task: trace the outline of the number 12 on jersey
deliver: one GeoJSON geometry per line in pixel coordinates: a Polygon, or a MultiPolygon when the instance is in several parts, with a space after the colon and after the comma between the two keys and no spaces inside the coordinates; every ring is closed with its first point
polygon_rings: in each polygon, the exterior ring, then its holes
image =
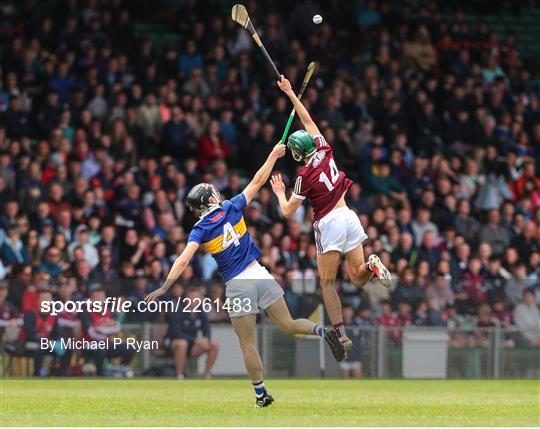
{"type": "Polygon", "coordinates": [[[334,189],[334,185],[338,179],[340,173],[335,162],[332,158],[329,162],[331,181],[325,172],[321,172],[319,176],[319,182],[321,182],[325,184],[329,191],[331,191],[334,189]]]}

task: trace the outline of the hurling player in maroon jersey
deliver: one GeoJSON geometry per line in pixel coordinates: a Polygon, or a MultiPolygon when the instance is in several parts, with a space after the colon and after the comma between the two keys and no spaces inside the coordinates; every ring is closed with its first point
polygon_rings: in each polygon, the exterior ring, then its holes
{"type": "Polygon", "coordinates": [[[362,287],[375,275],[384,287],[391,287],[391,274],[375,254],[371,255],[366,264],[362,244],[367,237],[357,215],[345,205],[345,196],[352,183],[336,165],[332,150],[311,118],[307,110],[295,94],[289,81],[282,75],[277,83],[279,87],[291,100],[305,130],[298,130],[289,137],[287,144],[295,160],[304,164],[299,170],[291,198],[287,200],[285,193],[285,186],[280,175],[276,175],[271,178],[272,189],[278,198],[281,210],[286,218],[291,217],[306,197],[310,200],[314,211],[314,230],[317,249],[317,264],[325,307],[339,339],[345,350],[352,348],[352,342],[348,339],[344,330],[341,303],[335,285],[336,277],[342,254],[345,255],[351,280],[358,287],[362,287]]]}

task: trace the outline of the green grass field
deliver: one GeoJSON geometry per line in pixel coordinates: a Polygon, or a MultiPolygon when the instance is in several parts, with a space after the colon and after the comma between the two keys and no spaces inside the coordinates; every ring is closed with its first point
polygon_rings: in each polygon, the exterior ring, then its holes
{"type": "Polygon", "coordinates": [[[272,407],[256,410],[250,385],[247,380],[186,381],[141,379],[137,380],[52,379],[48,380],[1,380],[1,409],[0,418],[2,426],[231,426],[539,426],[540,385],[538,381],[392,381],[360,380],[356,381],[334,380],[270,380],[266,383],[276,400],[272,407]]]}

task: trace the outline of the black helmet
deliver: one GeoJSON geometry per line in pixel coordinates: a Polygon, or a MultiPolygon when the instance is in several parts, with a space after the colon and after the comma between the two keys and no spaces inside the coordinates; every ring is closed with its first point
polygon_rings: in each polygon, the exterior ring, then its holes
{"type": "Polygon", "coordinates": [[[221,203],[221,196],[218,190],[214,185],[206,183],[201,183],[192,188],[188,194],[187,199],[187,203],[192,210],[196,210],[202,212],[209,210],[213,206],[217,204],[210,202],[210,197],[214,197],[218,204],[221,203]]]}

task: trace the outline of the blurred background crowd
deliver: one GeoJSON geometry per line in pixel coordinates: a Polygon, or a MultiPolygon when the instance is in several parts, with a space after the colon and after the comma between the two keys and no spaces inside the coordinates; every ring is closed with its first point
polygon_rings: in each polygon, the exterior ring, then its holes
{"type": "MultiPolygon", "coordinates": [[[[0,9],[0,279],[2,327],[36,310],[40,292],[65,300],[104,294],[137,302],[158,285],[185,244],[187,235],[196,219],[184,205],[190,187],[202,181],[214,183],[227,198],[239,193],[279,139],[291,108],[249,35],[229,19],[230,1],[27,0],[2,2],[0,9]]],[[[345,264],[338,277],[347,325],[484,327],[516,325],[530,331],[518,341],[539,345],[540,201],[540,79],[537,57],[522,59],[515,32],[495,32],[483,17],[501,13],[519,17],[530,2],[452,2],[452,10],[442,1],[305,1],[247,1],[252,20],[279,68],[298,88],[310,60],[319,65],[303,100],[334,152],[338,164],[355,182],[346,200],[357,213],[369,237],[364,253],[376,252],[393,273],[396,283],[389,291],[370,284],[361,292],[349,283],[345,264]],[[310,18],[319,12],[325,20],[316,27],[310,18]]],[[[284,221],[269,187],[244,211],[248,229],[263,252],[262,262],[284,287],[286,300],[294,316],[307,316],[319,301],[311,213],[307,202],[291,221],[284,221]]],[[[210,298],[224,297],[224,287],[211,256],[201,249],[178,282],[177,295],[191,285],[210,298]]],[[[289,155],[276,166],[292,186],[297,165],[289,155]]],[[[133,322],[160,320],[159,314],[137,313],[114,317],[133,322]]],[[[454,337],[455,347],[483,343],[481,334],[454,337]]],[[[226,322],[227,313],[216,307],[209,316],[212,322],[226,322]]]]}

